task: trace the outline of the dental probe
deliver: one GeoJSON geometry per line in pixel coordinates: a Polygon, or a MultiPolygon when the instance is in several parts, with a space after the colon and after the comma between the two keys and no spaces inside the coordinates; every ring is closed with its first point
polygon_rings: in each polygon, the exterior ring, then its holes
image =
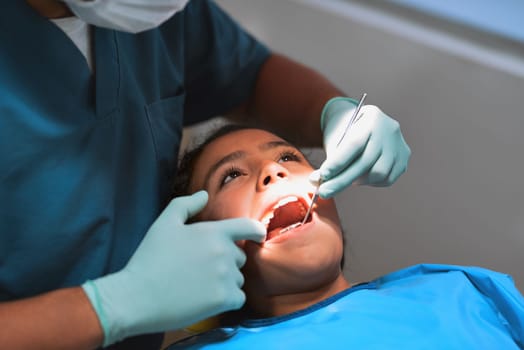
{"type": "MultiPolygon", "coordinates": [[[[341,143],[350,127],[360,119],[360,117],[357,118],[361,108],[367,95],[368,94],[364,93],[363,94],[352,116],[349,120],[343,133],[336,145],[337,148],[341,143]]],[[[299,226],[304,225],[307,220],[312,210],[313,206],[317,201],[319,196],[319,188],[322,182],[322,178],[319,178],[316,187],[316,189],[312,198],[311,203],[309,207],[303,220],[299,226]]]]}

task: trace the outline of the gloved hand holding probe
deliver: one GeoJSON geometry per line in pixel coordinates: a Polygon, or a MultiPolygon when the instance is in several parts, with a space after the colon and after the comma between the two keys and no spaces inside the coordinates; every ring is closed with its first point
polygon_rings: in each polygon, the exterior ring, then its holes
{"type": "Polygon", "coordinates": [[[322,180],[319,190],[320,197],[329,198],[354,183],[365,184],[376,186],[388,186],[394,183],[401,174],[406,170],[411,153],[410,149],[403,137],[399,127],[399,123],[382,112],[378,107],[371,105],[363,105],[357,117],[357,121],[350,128],[339,144],[346,125],[358,104],[358,102],[350,98],[338,97],[328,101],[323,109],[321,117],[321,126],[326,154],[326,159],[316,171],[311,174],[310,181],[315,182],[322,180]]]}
{"type": "Polygon", "coordinates": [[[239,269],[245,262],[246,257],[235,241],[244,239],[262,241],[266,234],[265,229],[259,222],[245,218],[187,224],[187,220],[202,210],[207,203],[208,197],[204,190],[190,196],[175,198],[154,223],[128,263],[121,271],[87,282],[82,286],[89,298],[97,314],[104,332],[104,347],[126,337],[139,334],[158,332],[184,327],[210,316],[229,310],[240,308],[246,299],[241,287],[244,281],[239,269]]]}

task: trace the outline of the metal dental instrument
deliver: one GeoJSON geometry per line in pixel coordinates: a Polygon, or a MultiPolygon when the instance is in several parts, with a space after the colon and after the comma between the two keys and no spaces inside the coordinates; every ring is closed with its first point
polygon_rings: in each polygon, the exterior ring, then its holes
{"type": "MultiPolygon", "coordinates": [[[[362,115],[358,116],[361,108],[367,95],[368,94],[364,93],[363,94],[353,114],[349,120],[344,131],[342,135],[337,143],[336,148],[341,143],[350,127],[359,120],[362,115]]],[[[320,178],[317,185],[309,207],[303,220],[299,226],[304,225],[307,220],[312,210],[313,206],[317,201],[319,196],[319,188],[323,180],[320,178]]]]}

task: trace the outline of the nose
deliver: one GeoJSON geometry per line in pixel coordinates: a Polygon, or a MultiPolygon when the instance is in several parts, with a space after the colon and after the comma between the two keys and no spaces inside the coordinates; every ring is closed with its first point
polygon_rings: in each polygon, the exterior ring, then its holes
{"type": "Polygon", "coordinates": [[[269,186],[281,180],[289,178],[289,174],[288,170],[279,163],[272,161],[266,161],[261,168],[261,169],[257,183],[257,190],[263,190],[269,186]]]}

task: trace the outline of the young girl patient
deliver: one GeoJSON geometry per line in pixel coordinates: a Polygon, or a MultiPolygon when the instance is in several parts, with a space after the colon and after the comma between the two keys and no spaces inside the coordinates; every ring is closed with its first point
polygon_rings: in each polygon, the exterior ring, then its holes
{"type": "Polygon", "coordinates": [[[259,129],[230,126],[218,131],[200,146],[186,154],[181,163],[175,186],[176,195],[187,195],[204,189],[209,195],[208,205],[191,221],[211,221],[239,217],[248,217],[261,222],[267,229],[267,240],[262,243],[247,241],[237,242],[247,257],[243,270],[246,304],[240,313],[243,317],[235,323],[200,334],[172,345],[169,349],[451,349],[518,349],[524,347],[524,300],[508,276],[481,268],[426,264],[413,266],[365,283],[351,284],[342,274],[343,236],[334,200],[319,199],[305,225],[295,225],[303,220],[314,191],[307,177],[314,169],[298,149],[275,134],[259,129]]]}

